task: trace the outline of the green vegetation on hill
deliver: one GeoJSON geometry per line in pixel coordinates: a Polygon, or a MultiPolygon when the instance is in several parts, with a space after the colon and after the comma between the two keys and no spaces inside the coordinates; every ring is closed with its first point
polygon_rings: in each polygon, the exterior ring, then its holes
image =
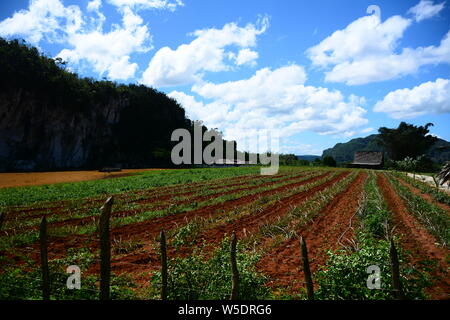
{"type": "Polygon", "coordinates": [[[359,138],[353,139],[348,142],[344,143],[338,143],[332,148],[327,149],[323,151],[322,157],[329,156],[333,157],[338,163],[350,162],[353,161],[355,151],[383,151],[383,148],[376,143],[376,139],[377,135],[375,134],[364,138],[359,138]]]}
{"type": "MultiPolygon", "coordinates": [[[[65,62],[58,58],[53,59],[40,54],[38,50],[22,41],[16,40],[8,41],[0,38],[0,135],[2,139],[0,146],[0,171],[23,170],[40,170],[78,168],[97,168],[107,166],[140,167],[171,166],[170,151],[177,142],[171,142],[171,135],[174,129],[181,128],[193,131],[194,123],[186,117],[184,109],[176,101],[165,94],[154,89],[141,85],[130,84],[126,85],[108,81],[98,81],[91,78],[82,78],[67,69],[65,62]]],[[[202,125],[203,132],[209,129],[202,125]]]]}
{"type": "MultiPolygon", "coordinates": [[[[366,137],[353,139],[345,143],[338,143],[332,148],[324,150],[322,157],[331,156],[340,164],[353,161],[354,153],[357,151],[386,151],[383,147],[377,144],[378,133],[366,137]]],[[[450,160],[450,142],[446,141],[442,139],[438,139],[432,147],[425,154],[434,161],[440,163],[450,160]],[[443,149],[442,147],[447,147],[447,149],[443,149]]]]}

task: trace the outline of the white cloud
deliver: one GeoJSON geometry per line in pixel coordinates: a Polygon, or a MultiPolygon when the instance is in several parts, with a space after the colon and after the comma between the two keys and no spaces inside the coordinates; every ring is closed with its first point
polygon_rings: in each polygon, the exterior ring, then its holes
{"type": "Polygon", "coordinates": [[[98,11],[101,5],[101,0],[93,0],[89,2],[87,6],[87,10],[90,11],[98,11]]]}
{"type": "Polygon", "coordinates": [[[348,25],[345,29],[336,31],[317,45],[307,50],[307,54],[312,61],[314,65],[324,67],[338,64],[346,62],[350,60],[360,60],[370,55],[375,56],[384,55],[391,52],[395,47],[398,40],[402,37],[403,33],[412,21],[398,16],[394,16],[381,23],[379,16],[375,15],[371,15],[360,18],[348,25]]]}
{"type": "Polygon", "coordinates": [[[438,78],[435,82],[426,82],[411,89],[406,88],[393,91],[386,95],[382,101],[377,102],[374,108],[374,111],[387,113],[392,117],[397,119],[410,118],[425,114],[441,114],[450,112],[450,80],[438,78]]]}
{"type": "Polygon", "coordinates": [[[215,84],[206,82],[192,87],[192,91],[197,93],[203,97],[209,99],[219,99],[227,103],[240,103],[241,108],[252,109],[255,107],[268,106],[275,108],[280,108],[290,105],[290,100],[294,99],[292,90],[294,85],[303,85],[307,77],[303,67],[296,65],[291,65],[273,70],[273,71],[268,68],[264,68],[257,71],[251,78],[243,80],[226,82],[221,84],[215,84]],[[283,102],[278,98],[284,97],[283,102]],[[274,91],[279,94],[273,95],[274,91]]]}
{"type": "Polygon", "coordinates": [[[61,0],[31,0],[28,10],[22,10],[13,14],[13,16],[0,22],[0,36],[7,37],[20,37],[37,46],[43,41],[51,42],[58,42],[66,47],[56,55],[69,62],[69,69],[76,67],[91,68],[101,75],[106,75],[113,80],[125,80],[134,76],[138,68],[137,63],[130,62],[132,53],[148,52],[151,48],[151,36],[147,26],[135,10],[152,8],[173,10],[178,6],[184,5],[181,0],[110,0],[110,2],[117,6],[122,17],[121,24],[113,24],[110,31],[104,31],[103,25],[106,19],[100,9],[102,5],[102,0],[92,0],[88,2],[84,14],[79,6],[73,5],[65,7],[61,0]]]}
{"type": "Polygon", "coordinates": [[[207,82],[194,85],[192,91],[211,102],[202,102],[192,96],[175,90],[169,94],[183,105],[191,119],[202,119],[208,127],[220,127],[224,132],[225,138],[237,140],[241,145],[246,144],[241,138],[265,129],[274,130],[282,137],[288,137],[298,132],[311,131],[326,135],[351,135],[359,128],[368,122],[365,116],[366,110],[360,106],[366,101],[362,98],[351,95],[347,99],[338,91],[331,91],[325,88],[304,85],[306,77],[303,67],[296,65],[291,65],[273,70],[266,68],[260,69],[251,77],[247,79],[216,84],[207,82]]]}
{"type": "Polygon", "coordinates": [[[68,35],[67,41],[74,49],[64,49],[56,55],[68,61],[70,65],[87,63],[93,66],[96,72],[102,75],[106,73],[109,78],[114,79],[126,79],[133,77],[138,67],[137,63],[129,63],[131,53],[140,52],[146,52],[151,49],[150,41],[151,37],[146,25],[144,25],[141,17],[132,12],[130,8],[123,8],[122,26],[115,25],[111,31],[106,33],[98,30],[80,33],[73,33],[68,35]]]}
{"type": "Polygon", "coordinates": [[[21,37],[32,44],[37,45],[43,38],[50,42],[54,42],[59,41],[61,33],[74,32],[78,31],[81,27],[83,23],[81,16],[81,12],[78,6],[73,6],[64,7],[60,0],[31,0],[28,10],[21,10],[14,13],[12,17],[6,19],[0,22],[0,36],[5,37],[21,37]]]}
{"type": "Polygon", "coordinates": [[[147,85],[160,87],[180,85],[198,82],[206,71],[213,72],[224,71],[230,69],[230,65],[226,63],[226,58],[235,58],[237,65],[254,61],[256,52],[250,50],[246,51],[241,50],[237,56],[224,49],[230,46],[236,46],[242,49],[248,49],[256,45],[256,37],[264,32],[268,26],[268,18],[264,17],[258,21],[257,25],[252,24],[248,24],[244,27],[239,27],[234,23],[228,23],[221,29],[212,28],[195,31],[192,35],[196,37],[193,41],[188,44],[180,45],[177,49],[173,50],[168,47],[163,47],[154,55],[149,64],[142,77],[142,83],[147,85]]]}
{"type": "Polygon", "coordinates": [[[382,22],[377,14],[360,18],[348,25],[345,29],[336,31],[317,45],[307,50],[307,54],[314,65],[325,69],[325,80],[329,82],[341,82],[350,85],[356,85],[388,80],[416,73],[420,67],[431,64],[450,63],[450,32],[443,38],[439,46],[418,47],[414,49],[410,48],[404,48],[397,54],[398,41],[403,37],[404,31],[411,25],[412,20],[398,16],[394,16],[382,22]]]}
{"type": "Polygon", "coordinates": [[[408,13],[412,14],[417,22],[430,18],[438,14],[444,8],[445,4],[445,2],[444,2],[434,5],[432,0],[421,0],[417,5],[409,9],[408,13]]]}
{"type": "Polygon", "coordinates": [[[108,0],[108,2],[120,8],[126,7],[140,9],[168,9],[174,11],[178,6],[182,6],[185,4],[180,0],[148,0],[108,0]]]}
{"type": "Polygon", "coordinates": [[[248,65],[252,65],[254,66],[258,57],[258,53],[247,48],[239,50],[238,54],[235,58],[235,62],[237,66],[248,64],[248,65]]]}
{"type": "Polygon", "coordinates": [[[283,139],[280,148],[280,152],[285,154],[306,155],[321,155],[322,153],[322,149],[317,148],[317,146],[306,143],[301,143],[292,139],[283,139]]]}
{"type": "Polygon", "coordinates": [[[365,128],[361,130],[360,129],[360,133],[369,133],[374,131],[375,129],[371,127],[367,127],[369,128],[365,128]]]}

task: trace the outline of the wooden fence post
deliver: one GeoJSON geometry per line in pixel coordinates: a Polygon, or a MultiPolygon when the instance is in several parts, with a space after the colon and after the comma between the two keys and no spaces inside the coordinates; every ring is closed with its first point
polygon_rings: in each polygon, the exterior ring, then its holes
{"type": "Polygon", "coordinates": [[[306,241],[302,236],[300,239],[301,254],[303,267],[304,277],[306,284],[306,285],[308,300],[314,300],[314,294],[313,283],[311,274],[309,266],[308,254],[307,251],[306,241]]]}
{"type": "Polygon", "coordinates": [[[239,282],[239,274],[237,266],[236,257],[236,246],[237,244],[236,233],[233,231],[231,238],[230,253],[231,270],[232,276],[232,287],[230,296],[230,300],[237,300],[238,298],[239,282]]]}
{"type": "Polygon", "coordinates": [[[402,287],[400,280],[399,264],[397,251],[394,242],[392,238],[390,241],[390,258],[391,262],[392,280],[393,285],[396,299],[402,300],[405,299],[402,287]]]}
{"type": "Polygon", "coordinates": [[[3,223],[5,219],[6,212],[0,210],[0,230],[2,230],[3,223]]]}
{"type": "Polygon", "coordinates": [[[161,299],[166,301],[167,297],[167,279],[168,275],[167,264],[166,239],[163,229],[160,233],[160,239],[161,259],[161,272],[162,280],[161,295],[161,299]]]}
{"type": "Polygon", "coordinates": [[[42,294],[43,300],[50,300],[50,285],[49,270],[48,263],[47,240],[47,223],[45,215],[42,219],[40,226],[39,238],[40,240],[40,255],[41,261],[42,283],[42,294]]]}
{"type": "Polygon", "coordinates": [[[109,197],[101,208],[101,213],[99,226],[100,236],[100,251],[101,260],[100,271],[101,275],[100,282],[100,300],[108,300],[110,295],[110,277],[111,271],[110,267],[111,251],[109,223],[112,205],[113,203],[113,196],[109,197]]]}

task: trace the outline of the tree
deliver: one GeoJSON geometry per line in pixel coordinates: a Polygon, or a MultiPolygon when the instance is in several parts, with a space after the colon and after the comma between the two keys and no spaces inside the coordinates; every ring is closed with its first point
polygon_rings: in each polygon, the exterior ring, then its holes
{"type": "Polygon", "coordinates": [[[405,159],[407,157],[415,158],[423,154],[438,140],[436,137],[429,135],[429,131],[428,128],[434,124],[428,123],[424,126],[416,126],[403,122],[401,122],[397,129],[392,129],[384,127],[379,128],[378,144],[384,147],[391,159],[397,161],[405,159]]]}
{"type": "Polygon", "coordinates": [[[336,167],[336,163],[335,159],[331,156],[325,156],[322,161],[324,162],[322,163],[326,166],[332,167],[336,167]]]}
{"type": "Polygon", "coordinates": [[[322,162],[320,158],[315,158],[313,162],[311,162],[312,166],[318,166],[322,165],[322,162]]]}
{"type": "Polygon", "coordinates": [[[397,167],[398,168],[403,171],[410,171],[414,172],[417,170],[418,160],[414,159],[411,157],[407,157],[402,160],[397,161],[395,162],[397,167]]]}
{"type": "Polygon", "coordinates": [[[280,154],[279,157],[280,160],[279,161],[281,165],[298,165],[298,161],[297,157],[293,154],[280,154]]]}

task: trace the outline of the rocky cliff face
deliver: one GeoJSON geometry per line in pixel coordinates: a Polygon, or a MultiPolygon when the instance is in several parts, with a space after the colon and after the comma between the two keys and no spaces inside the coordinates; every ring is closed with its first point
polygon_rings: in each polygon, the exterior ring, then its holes
{"type": "MultiPolygon", "coordinates": [[[[128,104],[128,100],[112,100],[108,103],[98,105],[88,110],[76,111],[38,99],[34,93],[20,89],[0,94],[0,171],[29,170],[91,167],[100,164],[99,154],[106,152],[116,144],[113,134],[113,126],[119,122],[121,113],[128,104]]],[[[110,156],[108,161],[121,160],[110,156]]]]}
{"type": "Polygon", "coordinates": [[[116,83],[106,80],[99,81],[91,78],[83,78],[67,70],[53,59],[40,54],[38,50],[19,40],[8,41],[0,37],[0,171],[44,170],[78,168],[87,168],[94,169],[106,166],[139,167],[150,166],[170,166],[171,134],[175,128],[192,129],[192,122],[185,117],[185,111],[177,102],[160,91],[141,85],[116,83]]]}

